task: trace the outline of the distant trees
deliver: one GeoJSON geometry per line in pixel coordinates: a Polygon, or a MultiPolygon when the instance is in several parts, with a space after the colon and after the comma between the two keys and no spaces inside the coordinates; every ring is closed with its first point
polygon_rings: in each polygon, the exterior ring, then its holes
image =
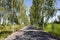
{"type": "Polygon", "coordinates": [[[58,18],[60,22],[60,15],[58,15],[58,18]]]}
{"type": "Polygon", "coordinates": [[[54,23],[59,24],[60,24],[60,15],[56,16],[58,17],[58,22],[55,18],[54,23]]]}
{"type": "Polygon", "coordinates": [[[60,24],[60,19],[60,15],[58,15],[58,19],[59,21],[55,21],[55,23],[60,24]]]}
{"type": "Polygon", "coordinates": [[[31,22],[31,24],[33,24],[36,23],[37,24],[38,23],[39,25],[42,25],[42,28],[44,29],[44,27],[45,26],[44,23],[47,23],[49,19],[50,18],[53,17],[56,11],[55,7],[54,8],[55,0],[33,0],[33,5],[31,6],[31,9],[30,9],[30,22],[31,22]],[[46,20],[44,21],[44,19],[46,20]],[[45,18],[46,18],[46,19],[45,18]]]}
{"type": "Polygon", "coordinates": [[[55,24],[59,24],[60,22],[55,19],[53,23],[55,24]]]}

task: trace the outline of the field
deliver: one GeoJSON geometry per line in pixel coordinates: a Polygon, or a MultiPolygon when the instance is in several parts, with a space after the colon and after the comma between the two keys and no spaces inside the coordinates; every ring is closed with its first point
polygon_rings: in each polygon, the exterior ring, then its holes
{"type": "Polygon", "coordinates": [[[47,32],[51,32],[50,33],[59,37],[60,37],[60,24],[54,24],[54,26],[51,25],[53,24],[48,24],[45,28],[46,33],[47,32]]]}

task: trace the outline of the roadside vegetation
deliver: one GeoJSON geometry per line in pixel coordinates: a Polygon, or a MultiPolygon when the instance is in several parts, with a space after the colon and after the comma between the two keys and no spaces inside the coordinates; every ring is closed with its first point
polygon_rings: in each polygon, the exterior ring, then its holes
{"type": "Polygon", "coordinates": [[[57,16],[57,19],[53,19],[54,16],[56,16],[56,12],[60,10],[55,7],[55,4],[56,4],[56,0],[45,0],[43,1],[43,0],[33,0],[33,3],[30,9],[30,23],[31,23],[31,25],[34,25],[36,28],[38,28],[39,30],[44,30],[45,32],[48,32],[51,33],[53,35],[58,37],[60,37],[60,31],[59,30],[60,30],[60,15],[59,16],[57,16]],[[48,21],[51,20],[50,24],[48,21]],[[53,20],[52,19],[53,19],[53,20]],[[58,20],[58,21],[57,21],[58,20]]]}
{"type": "Polygon", "coordinates": [[[44,30],[47,32],[51,33],[51,34],[56,36],[60,38],[60,24],[54,24],[54,28],[53,30],[52,24],[48,24],[45,28],[44,30]]]}
{"type": "MultiPolygon", "coordinates": [[[[52,17],[56,16],[57,8],[55,7],[56,1],[57,0],[33,0],[32,5],[30,8],[29,12],[31,13],[27,16],[26,7],[24,4],[24,0],[0,0],[0,40],[4,40],[6,38],[14,32],[18,31],[28,25],[32,25],[40,30],[45,30],[43,31],[48,32],[55,36],[59,37],[60,39],[60,15],[57,17],[58,21],[57,20],[53,20],[52,19],[51,23],[48,23],[49,19],[51,20],[50,18],[54,18],[52,17]]],[[[60,9],[59,8],[59,10],[60,10],[60,9]]]]}
{"type": "Polygon", "coordinates": [[[28,17],[26,14],[26,8],[24,4],[24,0],[0,0],[0,40],[5,40],[5,38],[6,38],[14,32],[18,31],[29,24],[28,17]]]}
{"type": "MultiPolygon", "coordinates": [[[[0,40],[3,40],[13,33],[13,29],[12,26],[8,25],[0,25],[0,40]]],[[[22,26],[18,25],[15,24],[14,27],[14,32],[21,31],[19,30],[25,27],[25,25],[20,25],[22,26]]]]}

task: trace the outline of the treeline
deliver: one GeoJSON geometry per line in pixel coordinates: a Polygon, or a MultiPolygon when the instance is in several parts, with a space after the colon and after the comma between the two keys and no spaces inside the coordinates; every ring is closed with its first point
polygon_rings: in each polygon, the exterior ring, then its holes
{"type": "Polygon", "coordinates": [[[60,24],[60,21],[55,21],[52,23],[59,24],[60,24]]]}
{"type": "Polygon", "coordinates": [[[28,16],[26,14],[26,8],[24,4],[24,0],[0,0],[0,22],[1,26],[3,24],[23,24],[28,25],[29,24],[28,20],[28,16]]]}
{"type": "Polygon", "coordinates": [[[31,25],[35,25],[34,24],[39,25],[39,28],[41,25],[44,30],[45,22],[47,24],[49,19],[55,16],[56,10],[55,6],[54,6],[56,2],[56,0],[33,0],[33,2],[31,3],[33,3],[30,9],[30,21],[31,25]]]}

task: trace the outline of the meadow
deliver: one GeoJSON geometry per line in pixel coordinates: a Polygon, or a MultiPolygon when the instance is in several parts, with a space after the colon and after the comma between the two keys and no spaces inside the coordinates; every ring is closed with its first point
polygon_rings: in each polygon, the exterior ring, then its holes
{"type": "Polygon", "coordinates": [[[54,26],[51,25],[53,24],[48,24],[45,28],[44,30],[47,32],[51,33],[51,34],[56,36],[59,37],[60,37],[60,24],[54,24],[54,26]]]}

